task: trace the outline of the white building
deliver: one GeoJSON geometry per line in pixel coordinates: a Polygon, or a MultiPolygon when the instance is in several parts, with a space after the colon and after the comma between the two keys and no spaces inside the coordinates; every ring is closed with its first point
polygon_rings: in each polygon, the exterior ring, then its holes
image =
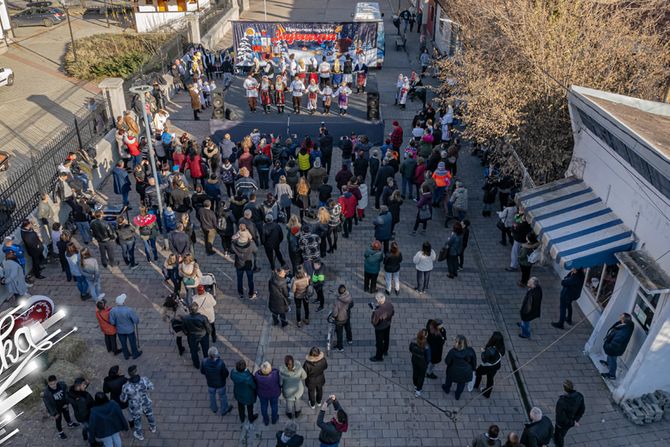
{"type": "Polygon", "coordinates": [[[158,31],[162,27],[174,22],[186,19],[187,14],[191,14],[206,10],[210,7],[210,0],[140,0],[136,3],[137,7],[135,13],[136,29],[138,33],[158,31]]]}
{"type": "Polygon", "coordinates": [[[604,371],[598,361],[605,358],[602,348],[603,339],[608,330],[624,311],[633,315],[635,330],[626,352],[619,360],[617,379],[608,383],[616,400],[639,396],[657,389],[670,390],[670,295],[670,104],[648,101],[581,87],[572,87],[568,98],[575,143],[573,156],[565,179],[518,194],[517,199],[523,205],[535,231],[541,238],[559,275],[565,275],[571,267],[586,267],[587,278],[578,303],[595,328],[585,346],[585,353],[591,357],[595,366],[604,371]]]}

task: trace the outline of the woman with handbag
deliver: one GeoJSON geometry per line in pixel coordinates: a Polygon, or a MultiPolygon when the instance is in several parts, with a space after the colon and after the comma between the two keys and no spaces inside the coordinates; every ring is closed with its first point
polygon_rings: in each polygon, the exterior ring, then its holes
{"type": "Polygon", "coordinates": [[[504,343],[504,338],[500,332],[495,330],[484,348],[482,349],[481,358],[482,363],[478,366],[475,372],[476,378],[473,388],[483,391],[484,398],[490,398],[491,393],[494,385],[494,377],[500,368],[502,359],[506,351],[504,343]],[[486,375],[486,388],[480,387],[481,382],[483,375],[486,375]]]}
{"type": "Polygon", "coordinates": [[[191,254],[188,254],[183,257],[182,261],[179,267],[179,273],[182,278],[182,281],[186,290],[185,300],[188,307],[190,306],[192,297],[195,293],[197,286],[200,285],[200,281],[202,276],[201,270],[191,254]]]}
{"type": "Polygon", "coordinates": [[[526,287],[531,273],[532,266],[536,262],[534,253],[540,245],[534,233],[529,233],[527,237],[526,242],[521,245],[521,247],[518,260],[521,272],[521,277],[518,283],[518,287],[526,287]]]}
{"type": "Polygon", "coordinates": [[[296,313],[297,327],[302,327],[302,324],[309,325],[309,302],[310,288],[313,296],[314,292],[310,282],[310,278],[305,271],[303,265],[298,265],[296,268],[295,274],[291,288],[291,292],[293,293],[296,307],[296,313]],[[301,307],[304,308],[305,318],[301,320],[301,307]]]}

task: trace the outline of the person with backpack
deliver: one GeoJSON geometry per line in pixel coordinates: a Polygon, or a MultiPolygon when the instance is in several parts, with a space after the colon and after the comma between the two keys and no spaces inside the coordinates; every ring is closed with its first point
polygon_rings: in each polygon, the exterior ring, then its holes
{"type": "Polygon", "coordinates": [[[496,374],[501,367],[502,363],[502,359],[506,351],[504,343],[504,338],[500,332],[496,331],[493,333],[483,349],[481,355],[481,363],[475,371],[475,378],[474,388],[483,391],[484,398],[490,398],[494,384],[494,378],[496,374]],[[484,374],[486,377],[486,384],[485,388],[480,388],[481,381],[484,374]]]}
{"type": "Polygon", "coordinates": [[[82,377],[78,377],[74,381],[73,385],[68,389],[67,396],[67,401],[73,408],[73,413],[76,420],[82,427],[82,437],[84,441],[88,441],[89,445],[93,446],[95,440],[90,438],[89,433],[89,423],[91,407],[93,406],[94,400],[90,393],[87,390],[89,383],[87,380],[82,377]]]}
{"type": "Polygon", "coordinates": [[[432,199],[432,194],[429,187],[426,185],[422,185],[422,193],[418,201],[417,205],[417,213],[413,229],[411,235],[416,235],[417,230],[420,224],[424,227],[420,233],[425,234],[427,226],[427,222],[432,219],[432,207],[431,203],[432,199]]]}

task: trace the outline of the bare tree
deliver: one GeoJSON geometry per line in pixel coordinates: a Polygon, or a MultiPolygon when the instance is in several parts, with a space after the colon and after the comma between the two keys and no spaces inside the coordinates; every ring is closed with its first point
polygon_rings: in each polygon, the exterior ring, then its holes
{"type": "MultiPolygon", "coordinates": [[[[655,0],[622,1],[607,0],[445,0],[452,19],[461,24],[462,51],[455,57],[441,62],[441,76],[444,81],[439,95],[443,103],[462,100],[466,106],[459,108],[460,118],[468,124],[464,136],[498,148],[514,147],[535,180],[542,183],[562,177],[571,157],[573,141],[567,104],[567,90],[570,85],[579,85],[652,100],[664,100],[670,77],[670,40],[667,32],[670,15],[670,2],[655,0]]],[[[504,161],[506,155],[498,152],[498,160],[504,161]]]]}

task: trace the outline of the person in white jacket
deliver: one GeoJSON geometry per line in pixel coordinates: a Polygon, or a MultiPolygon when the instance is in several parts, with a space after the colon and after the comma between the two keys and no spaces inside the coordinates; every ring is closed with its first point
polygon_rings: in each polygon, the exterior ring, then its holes
{"type": "Polygon", "coordinates": [[[203,285],[197,285],[197,294],[193,297],[192,302],[198,304],[198,312],[207,318],[212,328],[211,335],[212,341],[214,344],[217,340],[215,328],[215,319],[216,317],[214,308],[217,304],[215,298],[210,293],[206,292],[203,285]]]}
{"type": "Polygon", "coordinates": [[[415,289],[419,294],[424,293],[428,289],[430,274],[433,269],[434,263],[436,259],[436,253],[432,248],[430,242],[426,241],[423,244],[422,249],[415,254],[413,259],[417,272],[417,286],[415,289]]]}

